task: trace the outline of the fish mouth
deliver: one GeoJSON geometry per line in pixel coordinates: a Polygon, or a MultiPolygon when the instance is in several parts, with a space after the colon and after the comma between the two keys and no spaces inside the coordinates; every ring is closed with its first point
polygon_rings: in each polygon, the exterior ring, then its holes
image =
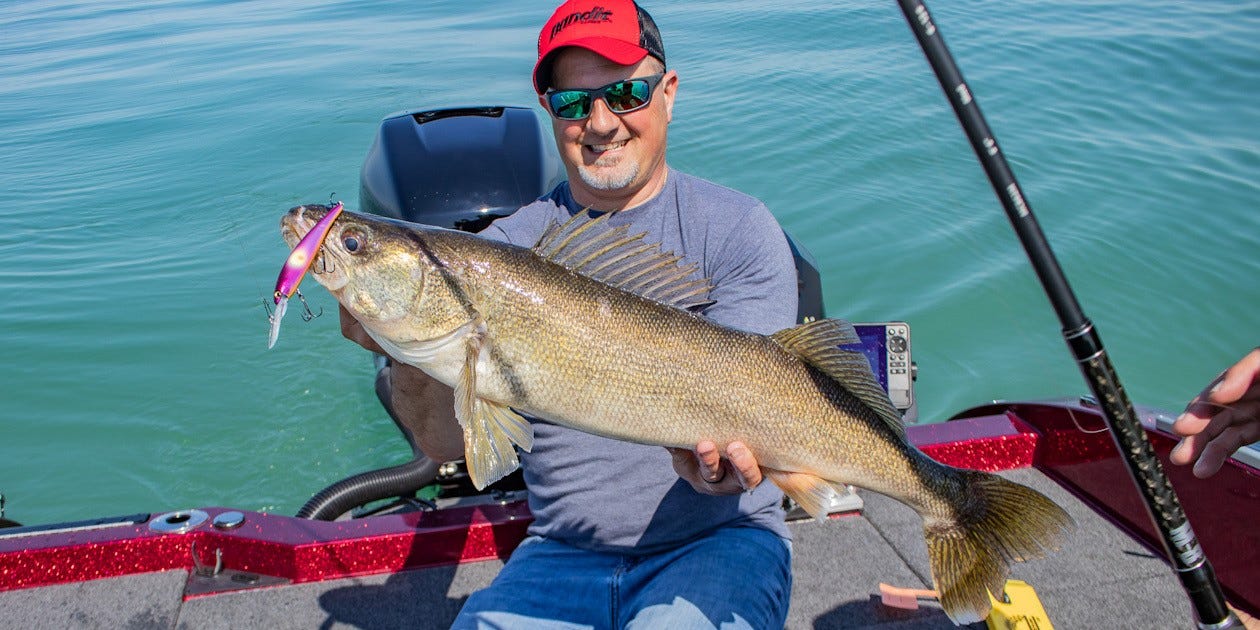
{"type": "Polygon", "coordinates": [[[304,235],[310,231],[318,220],[328,212],[328,207],[317,205],[308,206],[302,205],[290,209],[281,219],[281,236],[291,248],[295,247],[304,235]]]}
{"type": "MultiPolygon", "coordinates": [[[[339,290],[349,282],[349,278],[345,271],[347,265],[338,263],[345,260],[335,248],[335,233],[340,230],[331,231],[324,243],[317,251],[316,258],[309,270],[313,277],[331,292],[339,290]]],[[[295,248],[300,241],[330,209],[326,206],[315,204],[298,206],[291,209],[281,219],[281,235],[290,248],[295,248]]]]}

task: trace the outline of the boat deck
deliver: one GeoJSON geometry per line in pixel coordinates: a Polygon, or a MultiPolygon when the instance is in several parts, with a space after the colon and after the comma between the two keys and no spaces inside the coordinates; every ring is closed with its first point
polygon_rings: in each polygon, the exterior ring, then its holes
{"type": "MultiPolygon", "coordinates": [[[[218,628],[241,627],[319,628],[447,628],[467,596],[493,579],[501,563],[498,559],[415,570],[189,597],[184,594],[190,571],[172,570],[0,592],[0,620],[9,628],[218,628]]],[[[927,589],[930,581],[920,519],[911,510],[879,494],[861,493],[865,507],[860,515],[794,523],[794,590],[787,628],[935,628],[952,626],[932,601],[913,611],[890,608],[879,603],[878,584],[927,589]]],[[[1186,597],[1165,562],[1042,473],[1025,467],[1000,474],[1043,491],[1070,512],[1079,526],[1060,553],[1015,567],[1012,577],[1033,585],[1056,629],[1115,627],[1180,628],[1193,626],[1186,597]]]]}

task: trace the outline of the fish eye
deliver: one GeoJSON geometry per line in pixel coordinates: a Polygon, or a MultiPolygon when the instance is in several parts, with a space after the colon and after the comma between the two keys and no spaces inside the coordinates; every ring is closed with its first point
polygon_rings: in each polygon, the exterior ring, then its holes
{"type": "Polygon", "coordinates": [[[342,244],[347,251],[352,254],[357,253],[364,248],[365,240],[362,234],[356,231],[348,230],[341,235],[342,244]]]}

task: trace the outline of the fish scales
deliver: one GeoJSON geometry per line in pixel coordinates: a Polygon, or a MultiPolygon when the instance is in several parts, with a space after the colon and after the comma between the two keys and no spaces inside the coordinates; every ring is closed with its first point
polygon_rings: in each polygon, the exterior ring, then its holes
{"type": "Polygon", "coordinates": [[[763,465],[788,471],[816,473],[831,479],[855,477],[835,464],[847,461],[843,454],[867,451],[890,442],[845,429],[845,414],[855,415],[864,408],[847,392],[814,388],[806,366],[767,337],[712,325],[704,319],[597,282],[536,256],[524,256],[520,250],[509,251],[481,239],[472,239],[446,261],[485,319],[495,321],[489,341],[501,359],[479,365],[478,383],[496,373],[513,375],[488,386],[514,408],[605,437],[688,448],[703,438],[722,444],[738,439],[763,456],[763,465]],[[459,262],[470,248],[489,250],[475,256],[480,264],[463,266],[459,262]],[[796,449],[787,447],[802,442],[827,448],[796,449]],[[478,269],[509,269],[505,273],[483,274],[478,269]],[[516,391],[507,392],[506,381],[520,383],[516,391]]]}
{"type": "MultiPolygon", "coordinates": [[[[933,577],[944,610],[955,623],[974,623],[989,613],[990,593],[1001,594],[1010,563],[1038,557],[1056,546],[1073,524],[1068,514],[1041,494],[992,474],[952,468],[933,461],[907,442],[900,418],[860,352],[843,348],[858,340],[849,323],[824,319],[765,336],[722,327],[684,309],[704,303],[705,288],[673,257],[583,214],[549,231],[532,251],[472,235],[344,212],[334,221],[322,253],[334,264],[315,276],[395,359],[414,365],[455,390],[455,416],[464,432],[467,467],[475,485],[483,487],[518,467],[517,449],[532,449],[532,428],[519,412],[601,436],[641,443],[690,448],[701,440],[745,442],[767,478],[817,518],[822,516],[833,492],[848,483],[888,495],[915,509],[923,519],[933,577]]],[[[322,205],[294,207],[282,220],[282,235],[293,245],[329,210],[322,205]]]]}

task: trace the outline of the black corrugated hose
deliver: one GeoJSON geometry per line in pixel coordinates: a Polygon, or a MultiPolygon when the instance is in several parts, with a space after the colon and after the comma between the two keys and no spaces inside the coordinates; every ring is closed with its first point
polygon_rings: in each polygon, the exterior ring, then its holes
{"type": "Polygon", "coordinates": [[[387,468],[361,473],[342,480],[327,487],[312,497],[295,515],[300,518],[331,521],[356,507],[378,500],[410,495],[435,480],[439,464],[423,454],[407,463],[387,468]]]}

